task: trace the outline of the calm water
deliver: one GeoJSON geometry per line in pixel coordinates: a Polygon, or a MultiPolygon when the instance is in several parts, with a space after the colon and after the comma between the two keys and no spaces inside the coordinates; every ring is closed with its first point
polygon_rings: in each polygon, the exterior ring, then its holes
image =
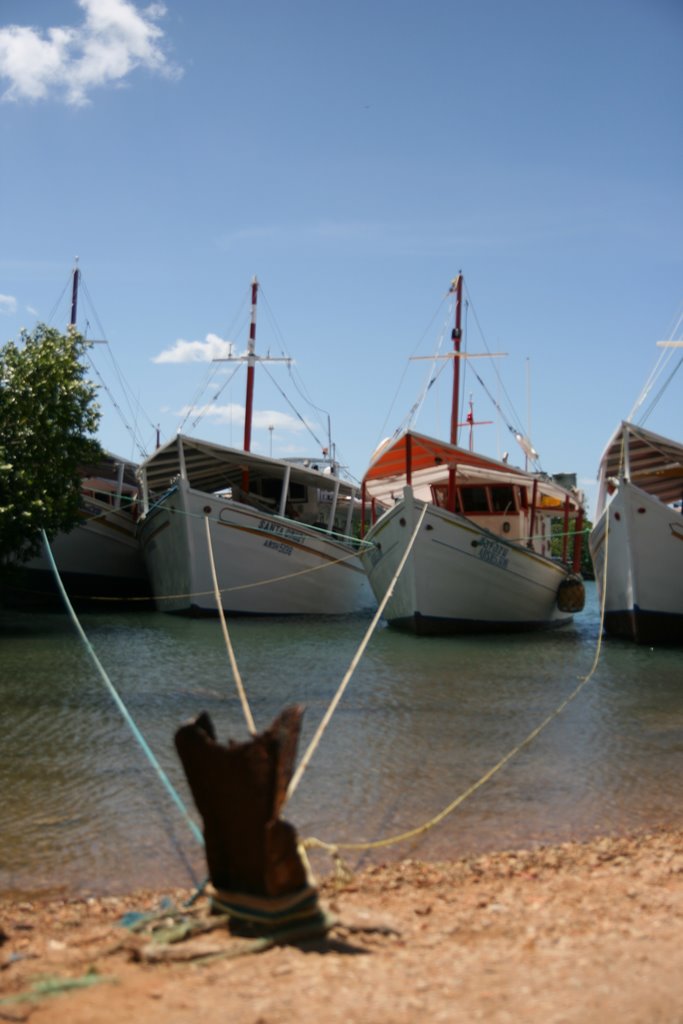
{"type": "MultiPolygon", "coordinates": [[[[587,608],[569,629],[531,636],[475,638],[412,638],[381,628],[376,632],[313,761],[285,815],[304,837],[312,835],[331,841],[376,839],[424,823],[475,781],[553,711],[591,668],[597,638],[598,614],[594,585],[590,583],[587,608]]],[[[205,875],[203,853],[134,740],[67,617],[2,612],[0,630],[0,891],[58,890],[104,892],[135,886],[186,885],[205,875]]],[[[680,821],[683,766],[683,651],[639,648],[611,639],[604,643],[598,670],[581,694],[532,744],[418,844],[403,843],[373,855],[384,860],[408,856],[437,858],[680,821]]],[[[173,742],[175,728],[204,709],[211,713],[221,740],[247,738],[218,620],[187,620],[154,613],[82,616],[83,626],[104,667],[175,787],[195,813],[173,742]]],[[[350,618],[319,621],[236,620],[230,632],[258,728],[264,728],[283,707],[296,701],[306,705],[302,753],[356,651],[370,619],[350,618]]],[[[331,868],[324,858],[314,864],[323,875],[331,868]]]]}

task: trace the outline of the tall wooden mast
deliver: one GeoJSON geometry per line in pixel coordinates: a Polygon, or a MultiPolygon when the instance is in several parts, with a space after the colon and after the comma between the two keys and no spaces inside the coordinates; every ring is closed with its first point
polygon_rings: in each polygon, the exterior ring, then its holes
{"type": "Polygon", "coordinates": [[[269,354],[261,357],[256,355],[256,316],[259,285],[258,280],[254,276],[251,287],[251,316],[247,351],[246,355],[240,355],[215,358],[216,362],[247,362],[247,376],[245,410],[244,440],[243,447],[245,452],[250,452],[253,414],[253,408],[255,368],[257,362],[283,362],[290,364],[292,360],[288,357],[271,357],[269,354]]]}
{"type": "Polygon", "coordinates": [[[452,337],[454,348],[453,386],[450,440],[451,444],[457,445],[458,441],[459,411],[460,367],[460,352],[462,332],[461,327],[462,285],[463,278],[461,271],[451,286],[450,291],[455,293],[455,323],[452,332],[452,337]]]}
{"type": "Polygon", "coordinates": [[[80,272],[78,265],[78,259],[76,259],[73,272],[72,281],[71,311],[69,324],[71,327],[75,327],[77,323],[77,312],[78,296],[80,272]]]}
{"type": "Polygon", "coordinates": [[[250,451],[253,407],[254,373],[256,358],[255,353],[256,329],[256,315],[258,291],[258,280],[254,276],[251,289],[251,316],[247,357],[247,381],[245,415],[244,442],[243,446],[245,451],[250,451]]]}

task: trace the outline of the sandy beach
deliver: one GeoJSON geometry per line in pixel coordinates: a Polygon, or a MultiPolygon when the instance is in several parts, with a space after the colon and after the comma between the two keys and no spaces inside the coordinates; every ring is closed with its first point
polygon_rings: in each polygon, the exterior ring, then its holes
{"type": "MultiPolygon", "coordinates": [[[[248,1024],[317,1024],[321,1021],[402,1024],[420,1021],[581,1024],[619,1020],[621,1024],[683,1023],[683,830],[674,828],[643,834],[487,854],[446,863],[428,863],[412,860],[371,867],[340,887],[330,879],[320,885],[320,903],[337,921],[325,937],[248,953],[249,941],[230,935],[224,925],[159,950],[145,934],[134,934],[119,924],[124,912],[157,910],[163,896],[180,905],[190,892],[136,893],[98,898],[0,897],[0,1021],[29,1021],[33,1024],[142,1024],[233,1021],[248,1024]]],[[[197,919],[209,920],[205,899],[193,908],[197,919]]]]}

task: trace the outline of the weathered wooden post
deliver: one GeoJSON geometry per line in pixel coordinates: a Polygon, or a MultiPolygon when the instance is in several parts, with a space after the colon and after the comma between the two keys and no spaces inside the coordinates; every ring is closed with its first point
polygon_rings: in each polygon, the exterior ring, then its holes
{"type": "Polygon", "coordinates": [[[276,934],[284,939],[324,933],[332,923],[319,907],[317,889],[311,884],[297,844],[295,827],[279,818],[294,767],[303,711],[299,705],[285,709],[268,729],[245,742],[218,743],[210,717],[206,712],[176,731],[175,742],[198,810],[203,820],[208,872],[213,887],[212,902],[215,909],[229,914],[235,930],[276,934]]]}

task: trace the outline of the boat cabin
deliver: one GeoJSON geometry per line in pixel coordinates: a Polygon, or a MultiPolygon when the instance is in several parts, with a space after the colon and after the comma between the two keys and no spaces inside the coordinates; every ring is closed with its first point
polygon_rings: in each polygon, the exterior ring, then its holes
{"type": "MultiPolygon", "coordinates": [[[[462,516],[506,541],[523,544],[544,557],[553,557],[553,520],[561,522],[561,561],[568,562],[570,533],[580,534],[583,515],[581,497],[576,490],[563,487],[563,481],[532,473],[466,450],[409,431],[392,443],[381,446],[372,461],[363,481],[363,497],[373,523],[402,496],[404,486],[410,486],[418,500],[429,502],[436,507],[462,516]]],[[[576,545],[572,560],[577,567],[580,559],[580,545],[576,545]]]]}
{"type": "Polygon", "coordinates": [[[141,465],[139,474],[142,485],[145,514],[156,497],[160,497],[181,477],[192,489],[215,495],[258,509],[269,515],[273,515],[332,532],[350,535],[354,528],[354,518],[359,515],[360,505],[354,485],[330,472],[330,467],[323,471],[309,460],[285,460],[272,458],[179,435],[174,440],[156,452],[141,465]]]}

